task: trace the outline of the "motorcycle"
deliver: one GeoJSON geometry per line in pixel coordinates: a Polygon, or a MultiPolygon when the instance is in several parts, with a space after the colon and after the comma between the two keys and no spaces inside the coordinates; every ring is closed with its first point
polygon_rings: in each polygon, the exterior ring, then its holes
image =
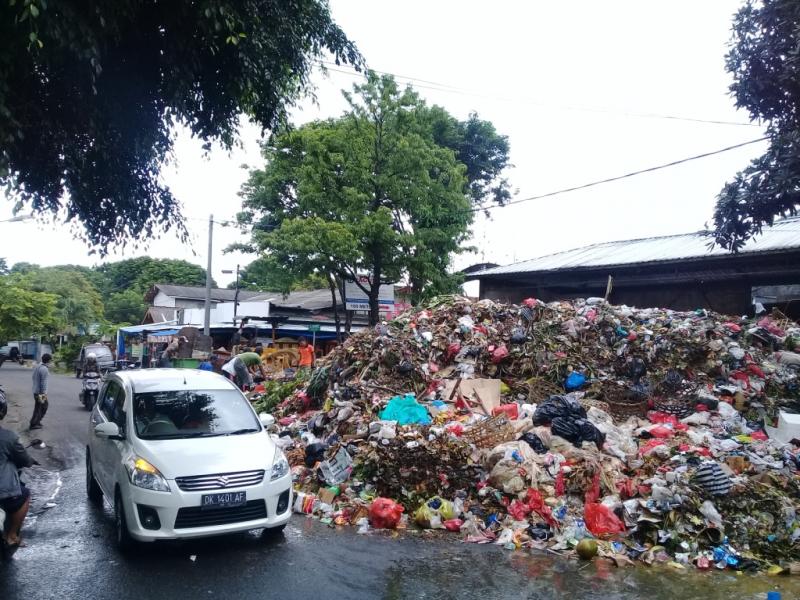
{"type": "Polygon", "coordinates": [[[83,381],[82,389],[78,398],[87,410],[92,410],[97,400],[100,385],[102,377],[99,373],[93,371],[85,374],[83,381]]]}

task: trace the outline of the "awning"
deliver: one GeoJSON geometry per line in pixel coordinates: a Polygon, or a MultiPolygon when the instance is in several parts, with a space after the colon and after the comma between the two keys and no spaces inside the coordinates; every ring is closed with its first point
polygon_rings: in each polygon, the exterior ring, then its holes
{"type": "Polygon", "coordinates": [[[122,327],[118,330],[127,335],[131,335],[146,332],[158,332],[168,330],[176,331],[174,322],[169,324],[152,324],[132,326],[122,327]]]}

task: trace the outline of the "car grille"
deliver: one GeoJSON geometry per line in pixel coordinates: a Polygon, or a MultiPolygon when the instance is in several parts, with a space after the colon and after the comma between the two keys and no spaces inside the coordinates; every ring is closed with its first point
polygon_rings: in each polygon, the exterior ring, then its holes
{"type": "Polygon", "coordinates": [[[175,480],[179,488],[184,491],[197,491],[214,490],[257,485],[262,482],[265,472],[264,470],[255,470],[239,472],[195,476],[179,477],[175,480]]]}
{"type": "Polygon", "coordinates": [[[213,526],[263,519],[267,517],[266,503],[263,499],[249,501],[243,506],[227,508],[203,509],[199,507],[186,507],[179,509],[174,528],[178,529],[213,526]]]}

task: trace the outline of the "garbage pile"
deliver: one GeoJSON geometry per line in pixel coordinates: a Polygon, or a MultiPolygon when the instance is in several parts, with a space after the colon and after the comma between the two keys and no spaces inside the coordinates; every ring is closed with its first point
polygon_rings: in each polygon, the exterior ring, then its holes
{"type": "Polygon", "coordinates": [[[310,379],[273,410],[281,427],[275,439],[290,460],[297,490],[295,512],[314,515],[329,524],[356,526],[361,534],[375,529],[414,528],[442,530],[467,542],[500,544],[510,549],[532,548],[588,558],[601,555],[620,565],[666,563],[677,569],[796,570],[800,552],[800,388],[798,384],[800,329],[778,312],[751,320],[727,317],[704,310],[686,312],[613,306],[600,299],[547,303],[530,299],[519,306],[449,296],[353,336],[324,360],[310,379]]]}

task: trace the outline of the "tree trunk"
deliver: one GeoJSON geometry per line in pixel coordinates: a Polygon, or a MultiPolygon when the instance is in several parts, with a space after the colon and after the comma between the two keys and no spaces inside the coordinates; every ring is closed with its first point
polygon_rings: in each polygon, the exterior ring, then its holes
{"type": "Polygon", "coordinates": [[[338,289],[341,303],[345,308],[345,336],[349,336],[351,331],[352,321],[352,317],[353,311],[346,309],[345,282],[343,278],[339,277],[337,281],[338,289]]]}
{"type": "Polygon", "coordinates": [[[375,252],[375,257],[374,261],[370,287],[368,296],[369,302],[369,322],[370,326],[377,325],[380,321],[379,298],[382,273],[382,263],[379,252],[375,252]]]}
{"type": "Polygon", "coordinates": [[[341,325],[339,311],[339,304],[337,301],[337,290],[334,276],[329,273],[328,281],[332,299],[332,308],[333,308],[337,342],[341,344],[342,340],[341,329],[341,325]]]}

